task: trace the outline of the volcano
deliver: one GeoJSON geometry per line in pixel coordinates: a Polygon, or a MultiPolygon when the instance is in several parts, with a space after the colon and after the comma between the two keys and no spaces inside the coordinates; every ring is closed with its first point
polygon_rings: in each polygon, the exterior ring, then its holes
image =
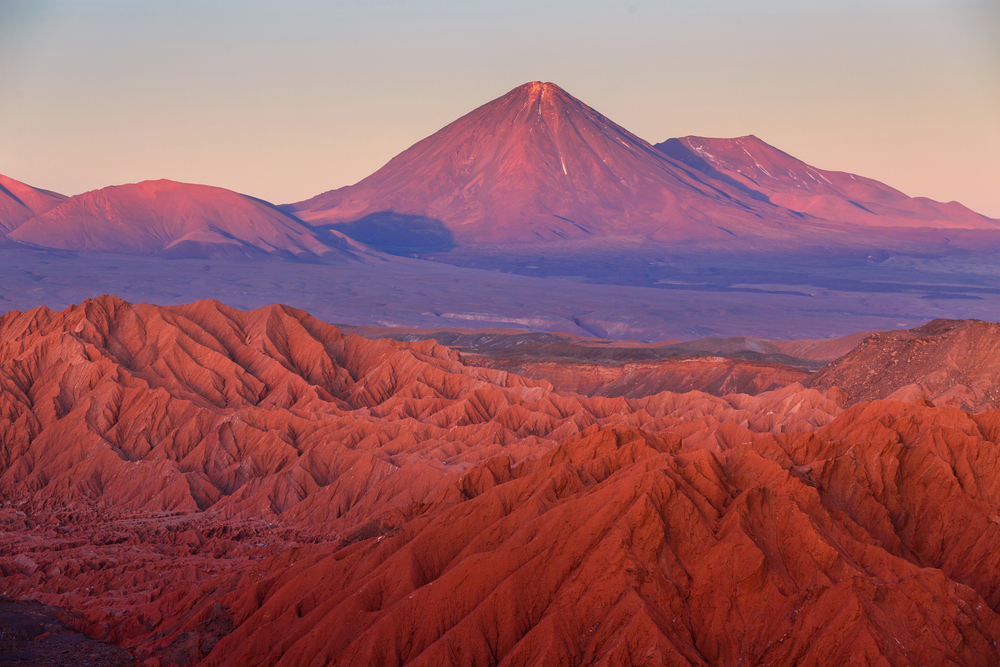
{"type": "Polygon", "coordinates": [[[10,240],[43,248],[174,257],[320,257],[340,259],[371,252],[336,232],[318,232],[266,202],[221,188],[158,180],[99,189],[56,202],[51,193],[34,190],[39,213],[15,226],[7,235],[10,240]]]}
{"type": "Polygon", "coordinates": [[[754,138],[724,139],[675,138],[654,147],[552,83],[530,82],[477,109],[411,147],[361,182],[283,208],[314,225],[336,225],[352,237],[377,242],[377,236],[419,228],[447,235],[459,247],[562,241],[599,240],[595,248],[612,242],[661,245],[772,249],[776,244],[795,249],[817,244],[826,248],[904,246],[915,241],[891,228],[899,226],[1000,231],[1000,222],[979,215],[958,204],[943,204],[909,197],[878,182],[848,174],[820,171],[754,138]]]}
{"type": "Polygon", "coordinates": [[[510,243],[620,236],[643,236],[663,242],[728,236],[793,223],[799,215],[744,192],[673,159],[551,83],[530,82],[473,111],[397,156],[381,169],[355,185],[331,191],[285,208],[313,225],[372,220],[389,212],[440,221],[460,243],[510,243]]]}

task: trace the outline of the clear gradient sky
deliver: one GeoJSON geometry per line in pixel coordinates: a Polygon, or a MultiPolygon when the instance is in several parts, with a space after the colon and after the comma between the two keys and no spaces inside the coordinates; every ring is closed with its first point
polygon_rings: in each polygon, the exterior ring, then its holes
{"type": "Polygon", "coordinates": [[[689,134],[720,137],[753,134],[817,167],[855,172],[881,180],[910,194],[961,202],[985,214],[1000,218],[1000,0],[516,0],[490,3],[471,0],[357,0],[262,2],[254,0],[0,0],[0,174],[70,195],[108,185],[158,178],[217,185],[284,204],[360,180],[399,152],[467,112],[529,80],[552,81],[651,143],[689,134]]]}

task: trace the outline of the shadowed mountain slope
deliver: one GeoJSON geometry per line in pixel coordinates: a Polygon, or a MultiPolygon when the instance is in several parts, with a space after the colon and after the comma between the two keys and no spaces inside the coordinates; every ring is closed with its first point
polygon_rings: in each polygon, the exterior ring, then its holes
{"type": "Polygon", "coordinates": [[[105,188],[74,196],[28,220],[7,235],[10,239],[40,247],[83,251],[180,257],[262,257],[267,256],[348,258],[352,254],[374,254],[336,232],[319,233],[265,202],[220,188],[158,180],[105,188]]]}

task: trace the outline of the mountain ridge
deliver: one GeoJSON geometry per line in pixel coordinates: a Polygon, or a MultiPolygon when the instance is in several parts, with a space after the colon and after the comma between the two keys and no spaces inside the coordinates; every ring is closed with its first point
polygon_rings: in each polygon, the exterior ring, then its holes
{"type": "Polygon", "coordinates": [[[773,203],[801,213],[830,220],[838,220],[864,225],[892,227],[931,227],[955,229],[999,229],[1000,221],[977,213],[955,202],[941,203],[922,197],[911,197],[879,181],[852,173],[819,169],[751,135],[728,139],[690,136],[666,140],[656,145],[657,149],[699,170],[732,182],[749,192],[755,192],[773,203]]]}
{"type": "Polygon", "coordinates": [[[64,195],[33,187],[4,175],[0,174],[0,236],[6,235],[28,220],[53,208],[63,201],[69,198],[64,195]]]}
{"type": "Polygon", "coordinates": [[[611,249],[626,254],[651,246],[685,252],[846,252],[860,255],[883,249],[902,252],[979,251],[1000,245],[1000,222],[959,205],[910,197],[873,179],[815,168],[750,135],[727,140],[687,136],[652,145],[552,83],[528,82],[462,116],[399,154],[361,182],[280,207],[221,188],[162,180],[112,186],[65,198],[0,176],[0,232],[11,242],[58,249],[174,256],[335,256],[342,251],[365,253],[365,247],[395,255],[416,255],[463,264],[463,253],[517,255],[517,245],[548,246],[567,255],[598,255],[611,249]]]}
{"type": "Polygon", "coordinates": [[[319,233],[265,201],[220,188],[161,179],[107,187],[66,198],[20,224],[6,235],[9,240],[37,247],[86,252],[103,252],[174,257],[262,257],[272,255],[288,258],[314,257],[350,261],[353,256],[377,254],[336,232],[319,233]]]}

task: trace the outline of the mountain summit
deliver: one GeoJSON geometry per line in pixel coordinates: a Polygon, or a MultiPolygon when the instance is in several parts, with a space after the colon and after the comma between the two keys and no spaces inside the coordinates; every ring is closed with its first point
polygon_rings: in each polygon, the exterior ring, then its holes
{"type": "Polygon", "coordinates": [[[796,216],[784,209],[746,196],[738,187],[708,179],[703,173],[668,156],[552,83],[530,82],[475,110],[398,155],[377,172],[353,186],[327,192],[286,208],[311,224],[345,223],[386,212],[430,218],[442,222],[460,243],[498,243],[614,236],[643,236],[663,241],[739,234],[735,227],[758,227],[763,213],[772,220],[793,220],[796,216]]]}

